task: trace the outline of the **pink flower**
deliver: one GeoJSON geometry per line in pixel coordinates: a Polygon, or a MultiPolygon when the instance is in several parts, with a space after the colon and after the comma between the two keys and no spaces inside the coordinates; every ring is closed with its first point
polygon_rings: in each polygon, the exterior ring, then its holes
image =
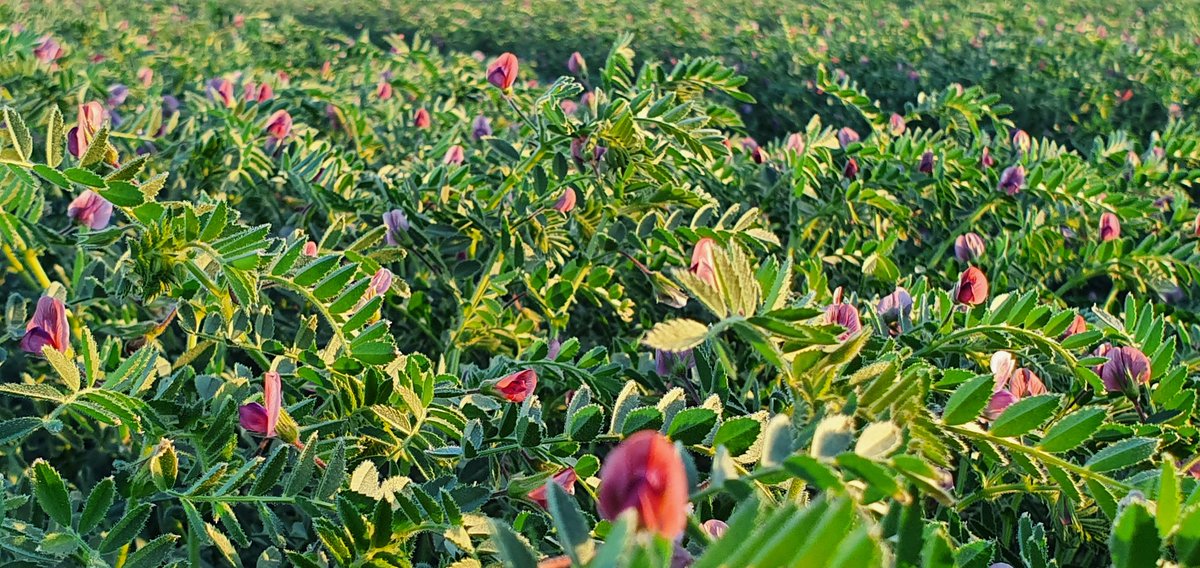
{"type": "Polygon", "coordinates": [[[44,347],[47,346],[64,353],[69,349],[70,341],[70,330],[63,302],[56,298],[49,296],[43,296],[38,301],[34,313],[26,327],[26,332],[19,343],[20,349],[32,354],[41,355],[44,347]]]}
{"type": "Polygon", "coordinates": [[[626,510],[634,510],[637,514],[639,528],[659,534],[671,541],[682,534],[687,524],[688,506],[688,483],[682,460],[673,444],[655,430],[643,430],[627,438],[609,453],[600,472],[601,480],[597,508],[604,519],[613,520],[626,510]]]}
{"type": "Polygon", "coordinates": [[[500,56],[490,64],[487,70],[487,79],[489,83],[505,92],[509,92],[517,77],[519,66],[517,57],[511,53],[506,52],[500,56]]]}
{"type": "Polygon", "coordinates": [[[40,63],[47,64],[53,64],[64,55],[64,51],[59,43],[48,35],[40,38],[38,46],[33,51],[35,57],[40,63]]]}
{"type": "Polygon", "coordinates": [[[702,238],[696,244],[693,250],[689,271],[712,288],[718,287],[715,271],[715,264],[713,250],[715,242],[712,238],[702,238]]]}
{"type": "Polygon", "coordinates": [[[410,227],[410,223],[402,210],[398,209],[394,209],[384,214],[383,219],[386,228],[385,237],[386,243],[391,246],[396,246],[398,243],[397,237],[400,231],[408,231],[410,227]]]}
{"type": "Polygon", "coordinates": [[[844,150],[851,144],[860,140],[858,133],[854,130],[848,127],[844,127],[838,131],[837,136],[840,146],[844,150]]]}
{"type": "Polygon", "coordinates": [[[501,396],[511,402],[518,403],[524,402],[529,395],[533,394],[537,383],[537,375],[535,371],[531,369],[526,369],[506,376],[502,378],[493,385],[494,390],[501,396]]]}
{"type": "Polygon", "coordinates": [[[893,135],[898,136],[904,133],[906,129],[906,122],[903,116],[893,113],[889,119],[889,127],[890,131],[893,135]]]}
{"type": "Polygon", "coordinates": [[[78,158],[86,154],[91,142],[107,118],[107,113],[99,102],[93,101],[79,106],[78,112],[77,125],[69,131],[67,140],[68,150],[72,155],[78,158]]]}
{"type": "Polygon", "coordinates": [[[980,161],[980,165],[984,168],[992,168],[995,164],[995,159],[991,156],[989,147],[984,147],[981,156],[980,161]]]}
{"type": "Polygon", "coordinates": [[[305,243],[301,253],[309,257],[315,257],[319,254],[317,242],[309,241],[305,243]]]}
{"type": "Polygon", "coordinates": [[[263,404],[253,402],[243,405],[239,409],[239,420],[242,427],[247,430],[273,438],[276,434],[276,428],[281,410],[281,377],[276,371],[267,371],[263,377],[264,381],[263,404]]]}
{"type": "Polygon", "coordinates": [[[286,110],[280,109],[272,114],[268,119],[266,130],[269,138],[278,141],[282,141],[290,136],[293,123],[292,118],[286,110]]]}
{"type": "Polygon", "coordinates": [[[143,86],[148,87],[152,84],[154,75],[153,69],[146,67],[141,67],[137,73],[137,77],[143,86]]]}
{"type": "Polygon", "coordinates": [[[572,115],[576,113],[578,106],[574,101],[570,100],[561,100],[560,103],[560,107],[564,114],[568,115],[572,115]]]}
{"type": "MultiPolygon", "coordinates": [[[[567,494],[574,495],[575,491],[574,487],[577,480],[577,473],[571,468],[567,468],[553,475],[549,480],[564,489],[567,494]]],[[[547,485],[542,485],[530,491],[526,496],[535,502],[544,509],[548,508],[547,491],[547,485]]]]}
{"type": "Polygon", "coordinates": [[[834,302],[827,307],[825,316],[826,323],[842,327],[845,331],[837,337],[842,341],[861,330],[861,325],[859,313],[856,307],[850,304],[841,302],[842,291],[839,287],[834,294],[834,302]]]}
{"type": "Polygon", "coordinates": [[[999,183],[998,188],[1009,195],[1015,195],[1020,191],[1025,182],[1025,171],[1022,165],[1018,164],[1007,168],[1002,172],[999,183]]]}
{"type": "Polygon", "coordinates": [[[1010,381],[1009,387],[1013,395],[1019,399],[1044,394],[1048,391],[1041,379],[1031,370],[1024,368],[1019,368],[1014,371],[1010,381]]]}
{"type": "Polygon", "coordinates": [[[993,375],[994,381],[994,390],[999,390],[1005,388],[1016,370],[1016,361],[1014,356],[1010,353],[1006,351],[998,351],[991,356],[990,363],[990,369],[993,375]]]}
{"type": "Polygon", "coordinates": [[[569,213],[576,206],[576,194],[573,188],[568,187],[560,197],[554,206],[554,209],[560,213],[565,214],[569,213]]]}
{"type": "Polygon", "coordinates": [[[376,92],[376,95],[379,100],[389,100],[393,94],[393,88],[390,82],[383,80],[379,82],[376,92]]]}
{"type": "Polygon", "coordinates": [[[212,99],[221,102],[226,108],[233,108],[236,104],[236,100],[233,95],[233,85],[231,81],[223,78],[218,78],[209,81],[207,88],[208,95],[212,99]]]}
{"type": "Polygon", "coordinates": [[[262,83],[259,87],[255,101],[262,103],[269,101],[273,96],[273,88],[268,83],[262,83]]]}
{"type": "Polygon", "coordinates": [[[463,163],[465,159],[464,150],[461,145],[452,145],[447,151],[443,157],[443,164],[452,165],[459,165],[463,163]]]}
{"type": "Polygon", "coordinates": [[[368,290],[368,295],[384,295],[390,290],[394,277],[392,273],[387,268],[379,268],[375,274],[371,278],[368,290]]]}
{"type": "Polygon", "coordinates": [[[989,292],[988,280],[983,272],[972,265],[963,272],[953,292],[953,296],[956,302],[967,305],[976,305],[984,303],[987,299],[989,292]]]}
{"type": "Polygon", "coordinates": [[[1099,233],[1101,242],[1106,242],[1118,239],[1121,231],[1119,218],[1114,214],[1110,212],[1106,212],[1101,215],[1099,225],[1099,233]]]}
{"type": "Polygon", "coordinates": [[[909,292],[902,287],[897,287],[892,293],[884,297],[878,302],[876,310],[880,317],[886,322],[897,321],[903,316],[907,316],[911,311],[913,304],[913,300],[909,292]]]}
{"type": "Polygon", "coordinates": [[[1062,336],[1063,339],[1079,333],[1084,333],[1087,329],[1087,323],[1081,314],[1076,314],[1070,326],[1064,332],[1062,336]]]}
{"type": "Polygon", "coordinates": [[[798,133],[793,133],[786,138],[785,148],[799,155],[803,153],[805,149],[805,142],[802,134],[798,133]]]}
{"type": "Polygon", "coordinates": [[[1109,359],[1101,365],[1099,373],[1107,392],[1122,392],[1127,393],[1134,392],[1138,384],[1148,384],[1151,379],[1151,365],[1149,360],[1143,352],[1135,347],[1129,346],[1109,349],[1105,355],[1109,359]]]}
{"type": "Polygon", "coordinates": [[[579,75],[586,72],[586,63],[582,55],[577,51],[571,54],[567,61],[566,65],[570,73],[575,75],[579,75]]]}
{"type": "Polygon", "coordinates": [[[113,210],[113,204],[91,190],[86,190],[69,204],[67,214],[73,221],[81,223],[93,230],[100,230],[108,227],[113,210]]]}
{"type": "Polygon", "coordinates": [[[1006,408],[1017,401],[1017,397],[1007,390],[999,390],[994,393],[990,400],[988,405],[984,411],[984,417],[989,420],[994,420],[999,417],[1006,408]]]}
{"type": "Polygon", "coordinates": [[[429,113],[426,109],[422,108],[416,111],[414,118],[414,126],[419,129],[429,128],[431,125],[431,118],[429,113]]]}
{"type": "Polygon", "coordinates": [[[954,245],[955,256],[960,262],[969,263],[982,256],[987,249],[982,237],[972,231],[956,238],[954,245]]]}
{"type": "Polygon", "coordinates": [[[702,528],[712,539],[719,539],[726,533],[729,527],[727,523],[718,519],[711,519],[706,521],[702,524],[702,528]]]}
{"type": "Polygon", "coordinates": [[[1012,143],[1015,148],[1022,152],[1027,152],[1031,146],[1031,138],[1028,133],[1018,128],[1013,134],[1012,139],[1012,143]]]}

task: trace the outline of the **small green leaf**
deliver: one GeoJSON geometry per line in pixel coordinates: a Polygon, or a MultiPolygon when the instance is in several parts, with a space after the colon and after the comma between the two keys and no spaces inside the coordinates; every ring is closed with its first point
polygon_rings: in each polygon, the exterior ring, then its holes
{"type": "Polygon", "coordinates": [[[644,344],[651,348],[672,352],[682,352],[700,345],[705,339],[709,330],[708,326],[694,320],[679,318],[658,323],[647,333],[644,344]]]}
{"type": "Polygon", "coordinates": [[[549,478],[546,482],[547,494],[547,505],[559,537],[560,544],[575,564],[582,565],[589,560],[593,552],[593,543],[590,537],[590,529],[574,498],[566,493],[564,489],[549,478]]]}
{"type": "Polygon", "coordinates": [[[115,499],[115,484],[112,476],[102,480],[94,486],[88,496],[79,520],[78,530],[80,534],[86,534],[98,526],[105,518],[115,499]]]}
{"type": "Polygon", "coordinates": [[[1133,466],[1151,457],[1156,452],[1158,441],[1150,438],[1135,437],[1117,442],[1101,450],[1095,454],[1084,465],[1089,469],[1096,472],[1104,472],[1133,466]]]}
{"type": "Polygon", "coordinates": [[[140,534],[151,514],[152,505],[148,503],[142,503],[129,509],[104,537],[98,547],[99,552],[107,554],[113,552],[131,541],[140,534]]]}
{"type": "Polygon", "coordinates": [[[952,394],[947,402],[942,418],[943,423],[950,425],[956,425],[965,423],[977,418],[989,402],[993,390],[994,380],[991,375],[981,375],[960,386],[952,394]]]}
{"type": "Polygon", "coordinates": [[[761,460],[763,466],[772,467],[779,465],[789,457],[795,449],[792,424],[789,415],[779,414],[772,418],[766,426],[764,435],[763,452],[761,460]]]}
{"type": "Polygon", "coordinates": [[[1022,435],[1040,426],[1053,415],[1059,404],[1060,395],[1047,394],[1022,399],[1009,406],[995,421],[990,429],[990,433],[999,437],[1013,437],[1022,435]]]}
{"type": "Polygon", "coordinates": [[[1136,500],[1126,505],[1120,512],[1114,523],[1109,542],[1114,568],[1153,568],[1158,565],[1161,543],[1152,515],[1144,502],[1136,500]]]}
{"type": "Polygon", "coordinates": [[[1080,409],[1058,421],[1048,429],[1040,444],[1041,449],[1048,452],[1056,453],[1068,451],[1075,448],[1091,437],[1100,427],[1103,423],[1106,413],[1103,407],[1094,406],[1080,409]]]}
{"type": "Polygon", "coordinates": [[[39,506],[57,523],[65,527],[71,527],[72,511],[68,491],[59,473],[44,460],[38,459],[32,464],[34,490],[39,506]]]}

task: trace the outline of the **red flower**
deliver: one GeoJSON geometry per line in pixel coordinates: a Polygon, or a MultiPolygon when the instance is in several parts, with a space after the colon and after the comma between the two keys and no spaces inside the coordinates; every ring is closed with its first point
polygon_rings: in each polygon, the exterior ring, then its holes
{"type": "MultiPolygon", "coordinates": [[[[563,488],[569,495],[574,495],[575,491],[574,486],[578,476],[572,468],[567,468],[553,475],[550,480],[563,488]]],[[[542,485],[530,491],[526,496],[535,502],[544,509],[548,507],[547,496],[547,485],[542,485]]]]}
{"type": "Polygon", "coordinates": [[[702,238],[695,245],[692,255],[689,270],[701,280],[713,288],[718,288],[715,272],[715,263],[713,255],[713,248],[715,241],[710,238],[702,238]]]}
{"type": "Polygon", "coordinates": [[[960,279],[953,292],[953,296],[956,302],[967,305],[978,305],[986,301],[989,293],[988,281],[984,273],[974,266],[968,268],[960,275],[960,279]]]}
{"type": "Polygon", "coordinates": [[[537,382],[537,375],[535,371],[531,369],[525,369],[511,374],[502,378],[494,384],[494,389],[504,398],[515,403],[520,403],[524,402],[526,398],[534,392],[537,382]]]}
{"type": "Polygon", "coordinates": [[[567,188],[559,198],[554,206],[555,210],[563,214],[566,214],[573,210],[576,205],[576,192],[571,188],[567,188]]]}
{"type": "Polygon", "coordinates": [[[1010,380],[1010,388],[1014,396],[1019,399],[1044,394],[1048,391],[1041,379],[1034,373],[1028,369],[1024,368],[1020,368],[1015,370],[1010,380]]]}
{"type": "Polygon", "coordinates": [[[687,523],[688,487],[683,463],[674,445],[655,430],[644,430],[630,436],[609,453],[600,472],[601,481],[599,490],[598,509],[603,518],[612,520],[628,509],[637,512],[639,528],[657,533],[672,540],[682,535],[687,523]]]}
{"type": "Polygon", "coordinates": [[[1076,314],[1075,317],[1070,325],[1063,334],[1062,338],[1070,337],[1072,335],[1085,332],[1087,329],[1087,323],[1082,315],[1076,314]]]}
{"type": "Polygon", "coordinates": [[[293,123],[292,118],[286,110],[281,109],[272,114],[268,119],[266,130],[270,139],[277,141],[281,141],[285,139],[290,135],[293,123]]]}
{"type": "Polygon", "coordinates": [[[519,68],[518,58],[511,53],[506,52],[500,56],[490,64],[487,70],[487,80],[494,86],[506,92],[510,91],[512,86],[516,80],[519,68]]]}
{"type": "Polygon", "coordinates": [[[58,351],[64,352],[68,350],[70,342],[70,331],[63,302],[56,298],[49,296],[44,296],[39,299],[33,315],[27,324],[26,331],[19,344],[20,348],[28,353],[41,355],[44,346],[49,346],[58,351]]]}
{"type": "Polygon", "coordinates": [[[393,88],[389,81],[380,81],[377,88],[376,95],[379,100],[387,100],[391,98],[393,93],[393,88]]]}
{"type": "Polygon", "coordinates": [[[1121,231],[1119,218],[1114,214],[1110,212],[1106,212],[1101,215],[1099,225],[1099,233],[1101,242],[1106,242],[1120,238],[1120,231],[1121,231]]]}
{"type": "Polygon", "coordinates": [[[850,158],[845,165],[843,172],[845,178],[851,180],[855,180],[859,171],[859,167],[855,158],[850,158]]]}
{"type": "Polygon", "coordinates": [[[416,111],[414,119],[414,127],[421,129],[429,128],[431,125],[431,118],[429,113],[426,109],[422,108],[416,111]]]}

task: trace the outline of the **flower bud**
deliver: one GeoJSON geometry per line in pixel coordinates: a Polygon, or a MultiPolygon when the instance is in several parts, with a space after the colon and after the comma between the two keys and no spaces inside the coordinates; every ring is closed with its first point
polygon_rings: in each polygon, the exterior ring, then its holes
{"type": "Polygon", "coordinates": [[[895,136],[901,136],[906,130],[906,121],[903,116],[893,113],[889,119],[889,131],[895,136]]]}
{"type": "MultiPolygon", "coordinates": [[[[549,482],[559,485],[568,495],[575,495],[575,484],[577,480],[577,473],[571,468],[567,468],[555,474],[549,478],[549,482]]],[[[527,497],[544,509],[548,508],[547,485],[543,484],[527,493],[527,497]]]]}
{"type": "Polygon", "coordinates": [[[1064,332],[1061,338],[1064,339],[1076,334],[1085,332],[1087,329],[1087,323],[1083,316],[1079,314],[1076,314],[1071,324],[1064,332]]]}
{"type": "Polygon", "coordinates": [[[886,322],[898,321],[903,317],[908,317],[913,305],[913,299],[907,290],[902,287],[897,287],[892,293],[880,299],[876,309],[881,319],[886,322]]]}
{"type": "Polygon", "coordinates": [[[376,91],[376,97],[378,100],[385,101],[390,99],[393,94],[393,88],[390,82],[385,80],[381,80],[378,85],[376,91]]]}
{"type": "Polygon", "coordinates": [[[272,114],[268,119],[266,130],[268,135],[268,138],[277,142],[281,142],[290,136],[293,124],[292,118],[286,110],[280,109],[272,114]]]}
{"type": "Polygon", "coordinates": [[[802,134],[798,133],[789,134],[785,144],[786,149],[791,151],[798,155],[804,152],[806,145],[802,134]]]}
{"type": "Polygon", "coordinates": [[[1151,367],[1149,359],[1140,349],[1130,346],[1109,349],[1105,355],[1108,360],[1100,366],[1099,373],[1107,392],[1122,392],[1128,394],[1136,392],[1138,384],[1148,384],[1151,379],[1151,367]]]}
{"type": "Polygon", "coordinates": [[[681,536],[687,524],[688,496],[688,483],[683,463],[674,444],[655,430],[643,430],[628,437],[609,453],[600,472],[601,483],[599,488],[598,509],[604,519],[613,520],[626,510],[636,511],[640,529],[656,533],[671,541],[681,536]]]}
{"type": "Polygon", "coordinates": [[[659,349],[656,349],[654,356],[656,373],[660,376],[666,378],[675,375],[685,374],[696,366],[694,354],[691,349],[680,352],[672,352],[659,349]]]}
{"type": "Polygon", "coordinates": [[[577,51],[571,54],[566,63],[566,65],[570,73],[576,76],[586,74],[587,68],[586,63],[582,55],[577,51]]]}
{"type": "Polygon", "coordinates": [[[1017,397],[1007,390],[999,390],[994,393],[984,411],[984,417],[988,420],[996,420],[1003,412],[1008,407],[1018,401],[1017,397]]]}
{"type": "Polygon", "coordinates": [[[855,158],[850,158],[845,165],[843,172],[844,177],[849,180],[855,180],[860,169],[855,158]]]}
{"type": "Polygon", "coordinates": [[[702,238],[696,244],[693,250],[689,271],[702,281],[712,288],[716,289],[718,285],[715,272],[715,265],[713,249],[715,242],[712,238],[702,238]]]}
{"type": "Polygon", "coordinates": [[[1028,152],[1031,147],[1031,138],[1029,134],[1023,130],[1018,129],[1013,133],[1012,142],[1013,146],[1021,152],[1028,152]]]}
{"type": "Polygon", "coordinates": [[[553,208],[560,213],[566,214],[573,210],[576,204],[576,193],[573,188],[567,188],[559,198],[553,208]]]}
{"type": "Polygon", "coordinates": [[[1119,218],[1114,214],[1110,212],[1106,212],[1101,215],[1099,225],[1099,234],[1101,242],[1106,242],[1118,239],[1121,231],[1119,218]]]}
{"type": "Polygon", "coordinates": [[[68,205],[68,216],[73,220],[95,230],[100,230],[108,227],[113,210],[113,204],[91,190],[85,190],[68,205]]]}
{"type": "Polygon", "coordinates": [[[976,267],[970,266],[960,276],[958,283],[953,292],[953,296],[956,302],[966,305],[978,305],[984,303],[987,299],[989,291],[988,281],[984,273],[976,267]]]}
{"type": "Polygon", "coordinates": [[[419,129],[429,128],[431,125],[431,118],[429,113],[424,107],[416,111],[414,118],[414,126],[419,129]]]}
{"type": "Polygon", "coordinates": [[[1025,171],[1023,166],[1018,164],[1007,168],[1002,172],[998,186],[999,190],[1003,191],[1009,195],[1015,195],[1021,190],[1025,182],[1025,171]]]}
{"type": "Polygon", "coordinates": [[[489,83],[507,93],[515,82],[518,74],[519,66],[517,57],[511,53],[506,52],[500,56],[490,64],[487,70],[487,79],[489,83]]]}
{"type": "Polygon", "coordinates": [[[60,352],[66,352],[70,346],[70,330],[63,301],[51,296],[44,296],[39,299],[34,312],[26,327],[26,332],[19,343],[19,347],[25,352],[41,356],[44,347],[48,346],[60,352]]]}
{"type": "Polygon", "coordinates": [[[448,149],[443,158],[443,164],[450,165],[459,165],[463,163],[465,159],[464,148],[460,145],[453,145],[448,149]]]}
{"type": "Polygon", "coordinates": [[[526,369],[503,377],[492,385],[492,390],[502,397],[514,403],[521,403],[534,392],[537,382],[537,373],[531,369],[526,369]]]}
{"type": "Polygon", "coordinates": [[[848,127],[844,127],[838,131],[837,136],[840,147],[844,150],[851,144],[860,140],[859,134],[854,130],[848,127]]]}
{"type": "Polygon", "coordinates": [[[957,237],[954,244],[955,257],[961,262],[965,263],[969,263],[983,256],[986,251],[986,245],[981,236],[973,232],[970,232],[957,237]]]}
{"type": "Polygon", "coordinates": [[[404,212],[399,209],[394,209],[384,214],[383,219],[386,230],[385,235],[385,240],[388,245],[395,246],[399,243],[397,239],[400,231],[408,231],[411,226],[404,212]]]}
{"type": "Polygon", "coordinates": [[[922,154],[918,167],[918,171],[925,174],[932,174],[934,166],[934,156],[931,151],[927,151],[922,154]]]}
{"type": "Polygon", "coordinates": [[[137,77],[140,83],[145,87],[149,87],[153,81],[154,73],[152,69],[148,67],[141,67],[137,73],[137,77]]]}
{"type": "Polygon", "coordinates": [[[479,115],[474,120],[472,124],[472,136],[473,140],[477,141],[487,136],[491,136],[493,133],[489,119],[483,115],[479,115]]]}
{"type": "Polygon", "coordinates": [[[991,156],[989,147],[984,147],[981,154],[980,163],[981,167],[986,168],[992,168],[995,164],[995,159],[991,156]]]}

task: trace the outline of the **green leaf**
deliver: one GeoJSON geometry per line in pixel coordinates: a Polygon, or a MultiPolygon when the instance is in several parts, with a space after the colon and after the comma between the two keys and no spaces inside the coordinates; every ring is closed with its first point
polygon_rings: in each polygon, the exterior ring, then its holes
{"type": "Polygon", "coordinates": [[[1156,451],[1158,442],[1156,439],[1136,437],[1117,442],[1099,451],[1086,462],[1085,467],[1096,472],[1104,472],[1133,466],[1151,457],[1156,451]]]}
{"type": "Polygon", "coordinates": [[[37,548],[39,552],[44,552],[55,556],[62,557],[70,554],[76,550],[81,544],[80,540],[74,535],[68,532],[54,532],[45,535],[37,548]]]}
{"type": "Polygon", "coordinates": [[[344,481],[346,476],[346,461],[345,444],[343,440],[339,440],[337,445],[334,450],[316,491],[313,496],[318,499],[327,499],[335,493],[340,488],[344,481]]]}
{"type": "Polygon", "coordinates": [[[102,161],[107,153],[109,145],[108,139],[110,130],[110,124],[106,122],[97,131],[90,142],[84,154],[80,158],[80,165],[85,167],[102,161]]]}
{"type": "Polygon", "coordinates": [[[662,412],[658,408],[652,407],[642,407],[634,410],[628,413],[620,427],[621,436],[629,436],[639,431],[646,430],[660,430],[663,422],[662,412]]]}
{"type": "Polygon", "coordinates": [[[307,441],[291,473],[285,483],[284,496],[296,496],[307,486],[313,475],[315,468],[317,434],[315,431],[307,441]]]}
{"type": "Polygon", "coordinates": [[[43,426],[43,420],[38,417],[19,417],[0,422],[0,443],[6,443],[23,437],[43,426]]]}
{"type": "Polygon", "coordinates": [[[1109,542],[1114,568],[1153,568],[1158,565],[1161,543],[1152,515],[1144,502],[1136,500],[1126,505],[1121,511],[1114,523],[1109,542]]]}
{"type": "Polygon", "coordinates": [[[568,434],[571,440],[579,442],[588,442],[595,438],[599,433],[603,426],[603,409],[597,404],[590,404],[579,409],[572,418],[568,428],[568,434]]]}
{"type": "Polygon", "coordinates": [[[990,433],[999,437],[1013,437],[1022,435],[1040,426],[1053,415],[1059,404],[1061,396],[1053,394],[1047,394],[1022,399],[1009,406],[995,421],[990,429],[990,433]]]}
{"type": "Polygon", "coordinates": [[[492,536],[504,566],[508,568],[529,568],[537,565],[536,559],[527,544],[517,537],[504,521],[492,519],[489,522],[492,536]]]}
{"type": "Polygon", "coordinates": [[[755,417],[743,416],[726,420],[718,429],[712,443],[712,447],[724,446],[729,452],[731,456],[738,456],[747,451],[757,439],[763,426],[755,417]]]}
{"type": "Polygon", "coordinates": [[[169,440],[163,439],[160,443],[156,454],[151,458],[149,467],[152,480],[161,491],[170,491],[174,486],[177,478],[179,461],[173,443],[169,440]]]}
{"type": "Polygon", "coordinates": [[[78,528],[79,534],[86,534],[98,526],[105,518],[115,499],[115,482],[111,476],[102,480],[93,487],[85,503],[79,521],[78,528]]]}
{"type": "Polygon", "coordinates": [[[46,164],[51,168],[57,168],[64,158],[65,134],[64,121],[60,110],[55,103],[50,106],[50,114],[47,125],[46,144],[45,152],[46,164]]]}
{"type": "Polygon", "coordinates": [[[100,552],[105,554],[113,552],[131,541],[140,534],[151,514],[152,505],[148,503],[141,503],[128,510],[124,516],[120,519],[104,537],[97,548],[100,552]]]}
{"type": "Polygon", "coordinates": [[[594,545],[590,537],[590,529],[574,498],[567,494],[565,490],[551,479],[546,479],[547,495],[547,505],[559,537],[559,542],[563,549],[576,565],[583,565],[592,555],[594,545]]]}
{"type": "Polygon", "coordinates": [[[1181,566],[1195,566],[1200,565],[1200,503],[1185,508],[1179,519],[1178,528],[1173,538],[1178,560],[1181,566]]]}
{"type": "Polygon", "coordinates": [[[1159,482],[1159,488],[1156,501],[1156,521],[1159,531],[1159,536],[1165,540],[1175,525],[1179,515],[1181,495],[1180,490],[1180,480],[1173,460],[1168,456],[1163,459],[1159,482]]]}
{"type": "Polygon", "coordinates": [[[141,546],[138,550],[128,557],[122,568],[158,568],[174,550],[174,544],[179,537],[173,534],[165,534],[141,546]]]}
{"type": "Polygon", "coordinates": [[[33,148],[33,141],[30,132],[23,119],[17,111],[10,107],[3,108],[3,117],[6,124],[10,139],[14,143],[14,148],[22,160],[27,162],[31,159],[33,148]]]}
{"type": "Polygon", "coordinates": [[[714,410],[707,408],[688,408],[677,413],[670,424],[667,435],[672,440],[681,442],[684,446],[699,444],[713,431],[717,421],[717,414],[714,410]]]}
{"type": "Polygon", "coordinates": [[[58,171],[45,165],[37,164],[32,167],[33,171],[43,178],[63,189],[71,189],[71,182],[68,178],[58,171]]]}
{"type": "Polygon", "coordinates": [[[942,418],[943,423],[950,425],[958,425],[976,419],[987,405],[993,392],[994,380],[991,375],[980,375],[957,388],[947,402],[942,418]]]}
{"type": "Polygon", "coordinates": [[[59,473],[44,460],[38,459],[32,465],[33,481],[35,495],[40,506],[55,522],[65,527],[71,527],[72,511],[68,491],[59,473]]]}
{"type": "Polygon", "coordinates": [[[644,344],[651,348],[672,352],[682,352],[700,345],[705,339],[709,330],[708,326],[699,322],[689,319],[679,318],[658,323],[647,333],[644,344]]]}
{"type": "Polygon", "coordinates": [[[1068,451],[1077,447],[1091,437],[1102,425],[1107,411],[1102,407],[1094,406],[1080,409],[1058,421],[1048,429],[1040,444],[1040,448],[1045,451],[1055,453],[1068,451]]]}

